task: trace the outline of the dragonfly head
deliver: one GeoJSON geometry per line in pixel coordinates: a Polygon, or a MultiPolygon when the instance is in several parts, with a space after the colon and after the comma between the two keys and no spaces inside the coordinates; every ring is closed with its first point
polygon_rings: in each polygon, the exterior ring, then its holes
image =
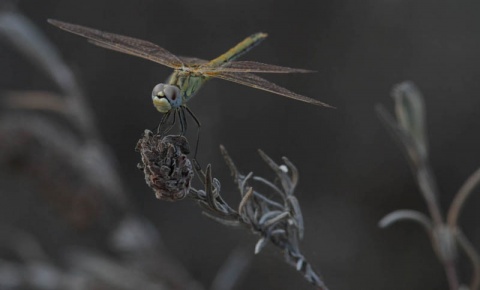
{"type": "Polygon", "coordinates": [[[153,103],[157,110],[162,113],[166,113],[170,111],[173,107],[174,110],[182,105],[182,97],[180,91],[180,89],[176,86],[160,83],[155,86],[152,92],[152,97],[153,103]]]}

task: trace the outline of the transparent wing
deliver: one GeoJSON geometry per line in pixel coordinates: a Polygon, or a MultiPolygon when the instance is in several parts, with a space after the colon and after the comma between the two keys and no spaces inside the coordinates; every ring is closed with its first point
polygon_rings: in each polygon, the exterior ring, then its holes
{"type": "Polygon", "coordinates": [[[231,73],[239,72],[246,73],[244,72],[255,73],[310,73],[314,71],[303,69],[293,68],[273,65],[256,62],[250,61],[233,61],[222,66],[218,67],[201,66],[199,69],[204,72],[233,72],[231,73]]]}
{"type": "Polygon", "coordinates": [[[333,107],[327,104],[311,98],[301,95],[295,93],[266,80],[253,74],[247,73],[232,73],[223,72],[219,73],[204,74],[205,75],[233,82],[254,88],[266,91],[300,101],[308,103],[319,106],[323,106],[333,108],[333,107]]]}
{"type": "Polygon", "coordinates": [[[180,56],[176,56],[184,63],[190,65],[201,65],[207,63],[209,62],[206,60],[194,57],[180,56]]]}
{"type": "Polygon", "coordinates": [[[78,25],[63,22],[57,20],[49,19],[48,22],[59,28],[86,38],[90,40],[90,42],[101,47],[132,55],[153,61],[172,68],[180,68],[183,64],[181,60],[172,53],[161,47],[150,42],[130,37],[104,32],[94,29],[78,25]]]}

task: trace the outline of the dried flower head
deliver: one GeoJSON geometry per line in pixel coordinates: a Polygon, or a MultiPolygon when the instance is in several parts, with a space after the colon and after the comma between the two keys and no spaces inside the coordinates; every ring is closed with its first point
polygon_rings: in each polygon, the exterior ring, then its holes
{"type": "Polygon", "coordinates": [[[136,146],[136,151],[141,153],[142,162],[137,165],[144,172],[147,185],[153,189],[157,198],[162,200],[173,201],[183,199],[189,192],[192,179],[194,175],[191,162],[186,156],[189,152],[189,146],[187,140],[184,136],[174,135],[163,136],[158,134],[154,134],[149,130],[145,130],[143,137],[138,142],[136,146]]]}

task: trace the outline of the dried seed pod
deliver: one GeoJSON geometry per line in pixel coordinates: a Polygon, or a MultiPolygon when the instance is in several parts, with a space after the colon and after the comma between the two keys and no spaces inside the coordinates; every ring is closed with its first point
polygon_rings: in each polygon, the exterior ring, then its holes
{"type": "Polygon", "coordinates": [[[162,200],[173,201],[179,200],[185,198],[189,191],[192,179],[194,175],[191,162],[186,156],[189,152],[188,140],[183,136],[175,135],[162,136],[154,133],[146,129],[144,135],[138,142],[135,150],[141,154],[142,162],[137,165],[144,172],[147,185],[153,189],[157,198],[162,200]]]}

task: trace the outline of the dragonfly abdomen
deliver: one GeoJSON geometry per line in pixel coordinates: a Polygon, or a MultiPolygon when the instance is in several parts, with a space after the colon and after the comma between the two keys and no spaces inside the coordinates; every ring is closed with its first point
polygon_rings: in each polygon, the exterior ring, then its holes
{"type": "Polygon", "coordinates": [[[215,67],[219,67],[225,64],[238,58],[244,54],[257,45],[267,37],[267,34],[259,32],[251,35],[223,54],[216,58],[212,60],[208,63],[208,66],[215,67]]]}

